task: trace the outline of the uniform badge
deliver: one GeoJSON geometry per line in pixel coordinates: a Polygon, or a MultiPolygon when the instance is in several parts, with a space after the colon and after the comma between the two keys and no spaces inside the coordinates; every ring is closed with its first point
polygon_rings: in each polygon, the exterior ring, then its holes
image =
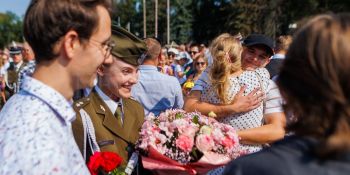
{"type": "Polygon", "coordinates": [[[100,104],[100,108],[105,112],[105,108],[101,105],[100,104]]]}

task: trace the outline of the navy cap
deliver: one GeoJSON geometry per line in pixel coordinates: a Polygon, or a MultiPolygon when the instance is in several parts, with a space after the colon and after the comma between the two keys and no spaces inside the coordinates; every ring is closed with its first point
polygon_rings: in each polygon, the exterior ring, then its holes
{"type": "Polygon", "coordinates": [[[266,50],[268,54],[273,55],[274,53],[273,49],[274,47],[274,42],[271,38],[261,34],[252,34],[245,38],[242,44],[245,46],[251,46],[258,45],[262,45],[266,47],[266,50]]]}
{"type": "Polygon", "coordinates": [[[12,54],[21,54],[22,49],[20,48],[22,47],[18,47],[12,46],[9,48],[9,53],[12,54]]]}

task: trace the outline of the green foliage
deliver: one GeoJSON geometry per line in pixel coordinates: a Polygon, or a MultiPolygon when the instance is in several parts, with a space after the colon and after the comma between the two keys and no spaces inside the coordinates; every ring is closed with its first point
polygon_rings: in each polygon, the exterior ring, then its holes
{"type": "MultiPolygon", "coordinates": [[[[171,35],[170,40],[180,44],[188,42],[207,43],[220,34],[224,32],[235,34],[239,32],[245,36],[254,33],[262,33],[274,38],[279,35],[292,33],[293,29],[290,28],[290,24],[297,24],[301,26],[305,20],[311,16],[321,13],[334,12],[334,13],[350,11],[350,0],[170,0],[170,21],[171,35]]],[[[113,19],[120,19],[121,26],[126,27],[129,22],[131,32],[143,37],[143,0],[114,0],[116,8],[116,12],[113,19]]],[[[158,37],[164,44],[166,40],[166,0],[158,0],[158,37]]],[[[155,24],[155,0],[146,0],[147,30],[147,36],[154,36],[155,24]]]]}
{"type": "Polygon", "coordinates": [[[182,119],[183,118],[183,114],[181,113],[176,113],[175,115],[175,119],[182,119]]]}
{"type": "Polygon", "coordinates": [[[142,15],[141,18],[137,12],[137,3],[141,0],[113,0],[113,11],[112,18],[113,22],[117,23],[121,26],[127,29],[130,29],[131,32],[136,34],[140,34],[141,30],[140,30],[140,26],[141,24],[142,26],[142,15]]]}
{"type": "Polygon", "coordinates": [[[1,49],[7,46],[10,42],[15,41],[23,41],[23,37],[22,26],[23,26],[22,22],[18,16],[11,12],[6,12],[5,14],[1,13],[0,14],[0,49],[1,49]]]}
{"type": "Polygon", "coordinates": [[[198,124],[199,124],[199,116],[198,115],[194,115],[193,119],[192,120],[193,123],[198,124]]]}
{"type": "Polygon", "coordinates": [[[192,24],[193,18],[191,8],[191,1],[187,0],[175,0],[170,2],[172,2],[171,16],[170,19],[171,32],[170,30],[171,36],[171,40],[173,40],[178,43],[184,43],[188,42],[189,39],[191,39],[192,31],[192,24]]]}

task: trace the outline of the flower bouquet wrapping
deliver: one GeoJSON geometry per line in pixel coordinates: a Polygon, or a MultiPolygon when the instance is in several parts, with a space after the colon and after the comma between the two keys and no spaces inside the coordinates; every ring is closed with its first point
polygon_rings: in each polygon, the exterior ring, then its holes
{"type": "Polygon", "coordinates": [[[162,113],[157,117],[152,114],[146,117],[146,120],[143,125],[140,132],[140,138],[137,144],[137,147],[143,155],[142,160],[143,165],[146,169],[150,169],[160,174],[183,174],[203,174],[213,169],[226,164],[231,160],[236,158],[243,153],[239,148],[239,139],[235,130],[230,126],[216,121],[215,119],[204,116],[197,112],[187,113],[182,110],[177,109],[175,110],[168,110],[162,113]]]}

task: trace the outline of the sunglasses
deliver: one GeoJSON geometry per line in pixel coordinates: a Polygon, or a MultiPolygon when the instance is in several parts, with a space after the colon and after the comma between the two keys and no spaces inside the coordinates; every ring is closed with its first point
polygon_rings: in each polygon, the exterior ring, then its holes
{"type": "Polygon", "coordinates": [[[175,57],[175,54],[171,53],[168,53],[168,56],[171,57],[175,57]]]}
{"type": "Polygon", "coordinates": [[[189,54],[197,54],[199,52],[193,51],[189,51],[189,54]]]}
{"type": "Polygon", "coordinates": [[[202,65],[202,66],[206,64],[205,62],[197,62],[196,65],[202,65]]]}

